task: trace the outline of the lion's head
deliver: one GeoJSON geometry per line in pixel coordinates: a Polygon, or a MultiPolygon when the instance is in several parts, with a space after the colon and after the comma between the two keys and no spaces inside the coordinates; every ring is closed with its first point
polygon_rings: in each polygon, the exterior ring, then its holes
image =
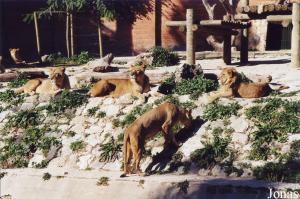
{"type": "Polygon", "coordinates": [[[221,85],[224,86],[231,86],[235,83],[236,83],[238,76],[238,72],[236,71],[237,70],[231,67],[227,67],[229,68],[224,68],[221,72],[218,78],[221,85]]]}
{"type": "Polygon", "coordinates": [[[55,68],[51,68],[49,71],[49,76],[50,78],[55,84],[57,86],[60,88],[65,88],[69,86],[70,85],[66,85],[64,84],[69,84],[68,77],[65,73],[65,68],[63,67],[59,67],[55,68]]]}
{"type": "Polygon", "coordinates": [[[140,66],[131,66],[130,69],[130,78],[136,80],[138,82],[143,82],[145,78],[145,70],[146,68],[144,64],[140,66]]]}

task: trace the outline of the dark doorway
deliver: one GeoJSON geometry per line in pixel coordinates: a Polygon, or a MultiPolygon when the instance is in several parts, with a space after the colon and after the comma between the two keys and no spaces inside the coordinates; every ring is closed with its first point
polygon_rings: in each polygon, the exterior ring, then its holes
{"type": "Polygon", "coordinates": [[[269,50],[273,50],[290,49],[291,47],[291,39],[292,25],[290,24],[289,26],[285,27],[284,27],[280,24],[273,24],[273,23],[268,25],[267,40],[267,44],[266,49],[269,50]]]}

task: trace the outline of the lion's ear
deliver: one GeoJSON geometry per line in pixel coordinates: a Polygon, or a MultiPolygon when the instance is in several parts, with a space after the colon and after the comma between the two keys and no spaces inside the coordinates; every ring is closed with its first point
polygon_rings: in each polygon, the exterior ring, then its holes
{"type": "Polygon", "coordinates": [[[65,67],[61,67],[61,71],[64,73],[66,69],[65,67]]]}

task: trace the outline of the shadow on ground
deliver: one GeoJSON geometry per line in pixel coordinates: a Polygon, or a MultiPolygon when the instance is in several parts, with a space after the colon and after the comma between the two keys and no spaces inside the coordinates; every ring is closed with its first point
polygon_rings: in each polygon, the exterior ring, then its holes
{"type": "MultiPolygon", "coordinates": [[[[146,173],[152,174],[161,171],[165,169],[168,163],[172,160],[172,156],[176,153],[179,148],[171,144],[170,144],[164,148],[163,151],[154,156],[153,155],[152,161],[148,166],[146,169],[146,173]]],[[[191,127],[189,128],[184,128],[182,129],[175,135],[176,139],[179,143],[183,143],[193,136],[204,123],[204,121],[200,119],[195,119],[197,120],[194,120],[191,127]]]]}
{"type": "MultiPolygon", "coordinates": [[[[257,181],[250,179],[239,179],[239,180],[227,178],[220,178],[218,179],[211,179],[199,182],[193,182],[177,183],[173,184],[163,191],[164,192],[157,193],[155,199],[178,199],[176,198],[185,199],[245,199],[265,199],[269,198],[270,194],[270,187],[274,192],[273,184],[262,181],[257,181]]],[[[272,199],[275,197],[271,197],[272,199]]]]}

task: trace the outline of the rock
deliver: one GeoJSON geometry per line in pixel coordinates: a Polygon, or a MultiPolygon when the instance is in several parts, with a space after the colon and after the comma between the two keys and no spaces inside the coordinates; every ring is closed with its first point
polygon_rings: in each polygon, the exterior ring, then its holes
{"type": "Polygon", "coordinates": [[[77,165],[78,165],[79,169],[83,170],[89,168],[89,166],[91,163],[93,159],[93,156],[91,155],[86,155],[79,157],[77,165]]]}
{"type": "Polygon", "coordinates": [[[44,162],[48,162],[54,158],[56,157],[57,153],[60,148],[60,146],[52,146],[46,156],[44,154],[42,151],[43,150],[37,150],[34,154],[33,158],[30,159],[28,167],[32,168],[44,162]]]}
{"type": "Polygon", "coordinates": [[[176,81],[180,81],[182,79],[191,79],[196,76],[202,74],[203,72],[202,68],[200,64],[194,65],[189,65],[185,63],[183,64],[182,64],[176,69],[175,74],[176,81]]]}
{"type": "Polygon", "coordinates": [[[50,55],[46,54],[42,56],[41,55],[41,59],[42,63],[45,63],[49,61],[49,56],[50,55]]]}
{"type": "Polygon", "coordinates": [[[137,55],[134,60],[127,63],[128,66],[140,64],[141,62],[146,65],[152,65],[153,57],[152,58],[152,53],[142,53],[138,55],[137,55]]]}
{"type": "Polygon", "coordinates": [[[90,61],[86,64],[87,67],[92,68],[105,66],[109,66],[111,63],[114,57],[112,53],[107,54],[105,57],[98,59],[97,59],[90,61]]]}
{"type": "Polygon", "coordinates": [[[289,143],[293,143],[292,142],[300,140],[300,134],[298,133],[299,134],[295,134],[289,135],[288,140],[289,143]]]}
{"type": "Polygon", "coordinates": [[[204,133],[205,133],[205,129],[201,127],[195,134],[194,136],[193,136],[184,143],[183,144],[179,149],[179,151],[183,153],[183,157],[184,156],[182,161],[189,160],[190,156],[191,153],[197,149],[200,149],[204,147],[205,146],[201,143],[201,139],[204,133]]]}
{"type": "Polygon", "coordinates": [[[0,121],[1,123],[4,119],[8,118],[6,117],[8,116],[13,112],[9,110],[6,111],[0,112],[0,121]]]}
{"type": "Polygon", "coordinates": [[[205,169],[201,169],[198,171],[198,175],[203,176],[208,176],[210,172],[210,171],[205,169]]]}
{"type": "Polygon", "coordinates": [[[36,106],[32,103],[23,103],[20,108],[20,110],[29,110],[35,107],[36,106]]]}
{"type": "Polygon", "coordinates": [[[99,144],[101,144],[100,133],[98,134],[93,134],[89,135],[86,139],[87,144],[93,147],[94,147],[99,144]]]}
{"type": "Polygon", "coordinates": [[[120,109],[121,111],[122,107],[121,105],[106,105],[108,106],[104,106],[100,108],[100,112],[101,111],[105,112],[107,117],[115,116],[119,114],[120,114],[120,109]]]}
{"type": "Polygon", "coordinates": [[[125,95],[120,96],[117,101],[118,104],[122,104],[127,105],[132,104],[134,102],[134,98],[129,94],[125,94],[125,95]]]}
{"type": "Polygon", "coordinates": [[[247,135],[242,133],[232,133],[232,141],[236,143],[239,143],[241,145],[245,145],[247,144],[249,139],[247,135]]]}
{"type": "Polygon", "coordinates": [[[60,124],[68,124],[69,123],[69,119],[66,117],[62,117],[60,118],[56,121],[60,124]]]}
{"type": "Polygon", "coordinates": [[[50,101],[52,96],[50,94],[40,93],[39,96],[39,102],[49,102],[50,101]]]}
{"type": "Polygon", "coordinates": [[[25,98],[25,102],[23,103],[30,103],[34,104],[38,102],[38,95],[32,95],[30,96],[29,96],[25,98]]]}
{"type": "Polygon", "coordinates": [[[211,171],[211,175],[214,176],[222,177],[226,177],[227,175],[223,169],[218,165],[215,165],[213,169],[211,171]]]}
{"type": "Polygon", "coordinates": [[[248,130],[249,124],[244,118],[235,116],[233,117],[231,117],[230,120],[231,124],[230,125],[234,130],[235,132],[240,133],[244,133],[248,130]]]}
{"type": "Polygon", "coordinates": [[[105,98],[103,102],[103,105],[108,105],[115,104],[115,99],[114,98],[108,97],[109,98],[105,98]]]}
{"type": "Polygon", "coordinates": [[[178,168],[176,173],[180,175],[182,175],[186,173],[186,169],[185,166],[182,166],[178,167],[178,168]]]}
{"type": "Polygon", "coordinates": [[[188,95],[182,95],[178,97],[180,103],[184,103],[190,101],[190,96],[188,95]]]}

